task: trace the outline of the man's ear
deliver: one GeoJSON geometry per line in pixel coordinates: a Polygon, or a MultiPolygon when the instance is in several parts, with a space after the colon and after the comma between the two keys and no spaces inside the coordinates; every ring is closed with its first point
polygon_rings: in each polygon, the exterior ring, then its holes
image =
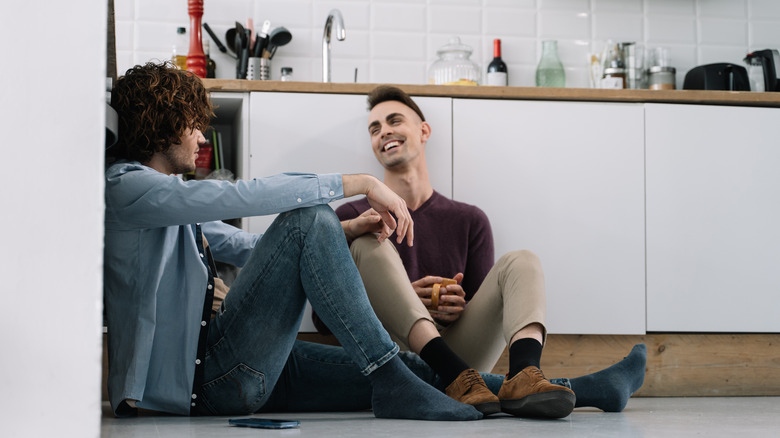
{"type": "Polygon", "coordinates": [[[432,131],[431,127],[427,122],[423,121],[422,123],[421,121],[422,132],[422,136],[421,138],[422,142],[427,142],[430,136],[432,131]]]}

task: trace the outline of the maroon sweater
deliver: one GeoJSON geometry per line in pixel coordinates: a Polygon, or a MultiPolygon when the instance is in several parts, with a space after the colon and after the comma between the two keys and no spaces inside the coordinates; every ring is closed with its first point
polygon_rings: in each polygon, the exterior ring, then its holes
{"type": "MultiPolygon", "coordinates": [[[[432,196],[415,211],[410,211],[414,224],[414,245],[410,248],[405,241],[399,245],[394,238],[390,238],[397,248],[407,272],[410,281],[415,281],[428,275],[448,277],[452,277],[461,271],[464,275],[462,284],[467,301],[471,299],[494,264],[494,248],[492,232],[488,218],[483,211],[474,206],[449,199],[434,191],[432,196]]],[[[370,208],[367,200],[364,198],[341,206],[335,211],[341,221],[352,219],[370,208]]]]}
{"type": "MultiPolygon", "coordinates": [[[[399,245],[392,236],[388,239],[396,246],[407,272],[410,283],[428,275],[448,277],[454,277],[459,271],[464,274],[462,286],[466,294],[466,302],[471,299],[494,264],[494,246],[491,226],[485,213],[477,207],[447,198],[434,191],[432,196],[416,210],[410,211],[414,224],[414,245],[410,248],[405,241],[399,245]]],[[[341,221],[353,219],[371,207],[364,198],[341,206],[335,211],[341,221]]],[[[326,334],[330,332],[314,312],[311,318],[320,333],[326,334]]]]}

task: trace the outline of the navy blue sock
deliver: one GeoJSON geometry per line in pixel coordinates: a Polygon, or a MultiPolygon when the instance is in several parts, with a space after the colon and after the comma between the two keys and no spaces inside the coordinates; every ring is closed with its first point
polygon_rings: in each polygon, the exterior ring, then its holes
{"type": "Polygon", "coordinates": [[[458,355],[453,352],[441,337],[435,337],[424,346],[420,352],[419,356],[439,375],[445,388],[453,382],[461,372],[469,368],[469,367],[458,355]]]}
{"type": "Polygon", "coordinates": [[[596,407],[607,412],[618,412],[622,411],[631,395],[641,387],[644,381],[647,351],[644,343],[635,345],[629,355],[616,364],[595,373],[569,380],[570,388],[576,393],[576,402],[575,407],[596,407]]]}
{"type": "Polygon", "coordinates": [[[509,348],[509,372],[506,379],[510,379],[525,368],[531,366],[540,367],[540,360],[543,347],[541,343],[535,339],[531,338],[521,338],[512,343],[509,348]]]}
{"type": "Polygon", "coordinates": [[[368,375],[373,387],[372,400],[372,406],[375,416],[379,418],[390,418],[432,420],[474,420],[482,418],[482,414],[472,406],[458,402],[423,381],[410,371],[400,358],[396,355],[389,361],[368,375]]]}

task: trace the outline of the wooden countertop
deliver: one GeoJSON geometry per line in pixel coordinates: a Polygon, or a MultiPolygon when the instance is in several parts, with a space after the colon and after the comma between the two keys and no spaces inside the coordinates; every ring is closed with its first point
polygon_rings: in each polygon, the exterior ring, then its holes
{"type": "MultiPolygon", "coordinates": [[[[667,103],[769,107],[780,107],[780,92],[709,91],[701,90],[620,90],[577,88],[500,87],[481,86],[427,85],[393,84],[414,96],[423,96],[467,98],[527,100],[615,102],[667,103]]],[[[209,91],[249,92],[254,91],[302,93],[367,94],[379,84],[342,83],[294,82],[221,79],[204,79],[203,82],[209,91]]]]}

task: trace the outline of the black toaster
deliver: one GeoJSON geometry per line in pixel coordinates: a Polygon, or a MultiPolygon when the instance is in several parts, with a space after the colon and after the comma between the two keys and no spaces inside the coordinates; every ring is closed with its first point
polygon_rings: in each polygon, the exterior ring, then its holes
{"type": "Polygon", "coordinates": [[[688,71],[684,79],[683,89],[700,90],[718,90],[741,91],[750,91],[749,79],[746,68],[742,66],[729,63],[714,63],[705,65],[698,66],[688,71]]]}

